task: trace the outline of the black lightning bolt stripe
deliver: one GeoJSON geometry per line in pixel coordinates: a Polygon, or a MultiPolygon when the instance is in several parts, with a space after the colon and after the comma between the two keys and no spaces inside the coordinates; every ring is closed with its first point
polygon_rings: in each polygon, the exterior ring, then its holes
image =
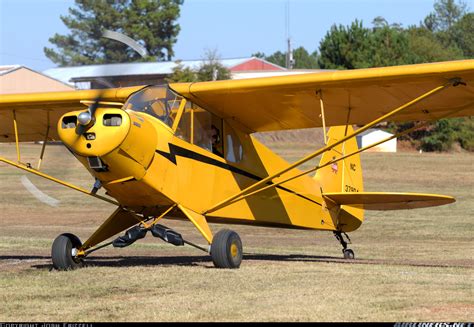
{"type": "MultiPolygon", "coordinates": [[[[177,166],[176,156],[180,156],[198,161],[224,169],[258,181],[262,180],[263,178],[246,171],[234,166],[222,162],[201,154],[195,152],[188,149],[177,146],[173,144],[169,143],[170,152],[168,153],[160,150],[156,150],[156,152],[172,162],[177,166]]],[[[321,206],[321,204],[307,197],[292,190],[286,188],[279,185],[275,187],[282,190],[283,190],[305,199],[309,201],[317,204],[321,206]]],[[[268,182],[265,184],[269,185],[273,184],[272,182],[268,182]]]]}

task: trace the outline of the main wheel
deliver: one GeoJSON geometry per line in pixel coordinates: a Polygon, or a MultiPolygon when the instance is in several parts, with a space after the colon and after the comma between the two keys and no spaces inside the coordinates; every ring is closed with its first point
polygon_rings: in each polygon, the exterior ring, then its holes
{"type": "Polygon", "coordinates": [[[354,259],[355,257],[353,250],[349,249],[345,249],[344,251],[343,249],[344,259],[354,259]]]}
{"type": "Polygon", "coordinates": [[[76,236],[72,234],[66,233],[58,236],[53,242],[51,255],[54,268],[60,270],[69,270],[78,268],[83,265],[83,261],[75,256],[75,252],[82,246],[80,239],[76,236]]]}
{"type": "Polygon", "coordinates": [[[239,236],[236,232],[227,229],[223,229],[218,232],[214,237],[211,246],[211,256],[215,267],[220,268],[230,268],[232,269],[239,268],[243,257],[242,244],[241,240],[239,236]]]}

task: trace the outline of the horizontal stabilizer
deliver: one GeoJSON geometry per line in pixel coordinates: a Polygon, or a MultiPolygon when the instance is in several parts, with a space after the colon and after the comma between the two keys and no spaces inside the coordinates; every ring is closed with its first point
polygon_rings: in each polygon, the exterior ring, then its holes
{"type": "Polygon", "coordinates": [[[455,202],[454,198],[449,196],[429,194],[403,193],[371,192],[349,192],[345,193],[326,193],[322,196],[337,205],[345,205],[359,207],[368,210],[389,210],[410,209],[421,208],[444,205],[455,202]]]}

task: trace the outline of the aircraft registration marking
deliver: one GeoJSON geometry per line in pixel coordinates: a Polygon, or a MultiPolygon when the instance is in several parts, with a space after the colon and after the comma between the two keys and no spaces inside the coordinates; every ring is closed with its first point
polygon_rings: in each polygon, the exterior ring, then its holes
{"type": "Polygon", "coordinates": [[[346,183],[345,188],[345,192],[358,192],[360,191],[356,188],[350,185],[347,185],[346,183]]]}

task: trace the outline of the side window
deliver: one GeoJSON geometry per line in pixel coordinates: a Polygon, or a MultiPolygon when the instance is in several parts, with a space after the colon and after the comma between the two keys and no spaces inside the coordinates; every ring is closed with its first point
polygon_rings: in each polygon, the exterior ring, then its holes
{"type": "Polygon", "coordinates": [[[191,107],[192,103],[188,101],[185,106],[184,111],[178,124],[176,132],[176,136],[185,141],[190,142],[191,142],[191,120],[192,116],[191,107]]]}
{"type": "Polygon", "coordinates": [[[222,135],[223,135],[223,126],[222,119],[219,118],[213,115],[212,118],[211,130],[211,134],[212,152],[217,155],[221,157],[224,157],[223,153],[224,153],[224,143],[222,135]]]}
{"type": "Polygon", "coordinates": [[[223,139],[222,134],[223,130],[222,125],[222,119],[199,107],[189,102],[188,101],[180,121],[176,132],[176,136],[186,141],[201,147],[219,156],[223,157],[223,139]]]}
{"type": "Polygon", "coordinates": [[[170,97],[168,101],[169,111],[170,109],[170,115],[169,113],[171,123],[169,126],[171,127],[176,118],[180,105],[182,101],[182,98],[178,96],[174,97],[170,97]]]}
{"type": "Polygon", "coordinates": [[[212,118],[210,113],[198,107],[199,108],[193,108],[193,112],[194,112],[192,121],[193,125],[193,144],[197,145],[211,152],[212,152],[211,129],[212,122],[212,118]]]}
{"type": "Polygon", "coordinates": [[[225,129],[224,133],[225,137],[225,160],[236,163],[241,161],[243,158],[243,148],[239,138],[233,129],[227,124],[225,124],[225,129]]]}

